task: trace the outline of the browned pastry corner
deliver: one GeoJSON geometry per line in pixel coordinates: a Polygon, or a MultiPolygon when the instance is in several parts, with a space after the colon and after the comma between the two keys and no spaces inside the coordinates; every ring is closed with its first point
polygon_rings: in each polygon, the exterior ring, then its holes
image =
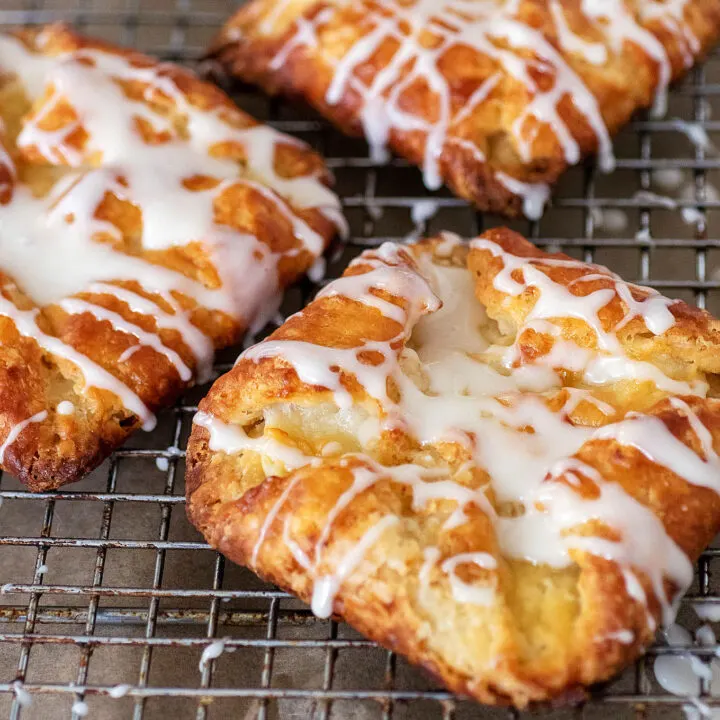
{"type": "Polygon", "coordinates": [[[311,604],[317,616],[337,615],[371,638],[428,670],[450,689],[485,702],[524,706],[536,702],[578,700],[588,686],[611,677],[641,654],[661,622],[671,622],[699,554],[720,529],[720,402],[716,398],[720,365],[720,324],[708,313],[622,280],[605,268],[543,252],[510,230],[496,229],[466,244],[448,236],[408,246],[386,245],[363,254],[310,305],[241,357],[235,367],[215,383],[196,416],[187,454],[187,505],[189,517],[215,549],[311,604]]]}
{"type": "Polygon", "coordinates": [[[228,21],[209,52],[232,74],[272,92],[301,97],[349,134],[366,136],[377,157],[387,147],[423,168],[427,186],[435,190],[442,182],[481,209],[514,216],[523,211],[529,217],[538,218],[552,185],[564,170],[587,154],[597,152],[604,169],[613,165],[610,137],[639,109],[653,105],[662,114],[669,82],[678,78],[714,43],[720,32],[720,0],[610,0],[590,3],[579,0],[497,0],[489,3],[470,0],[250,0],[228,21]]]}
{"type": "Polygon", "coordinates": [[[336,231],[338,201],[325,185],[330,176],[320,158],[299,142],[256,123],[215,87],[176,66],[78,35],[58,25],[0,37],[0,465],[36,491],[74,481],[97,465],[138,427],[152,428],[155,412],[173,402],[195,379],[208,379],[214,350],[236,342],[248,325],[261,319],[284,286],[306,270],[336,231]]]}

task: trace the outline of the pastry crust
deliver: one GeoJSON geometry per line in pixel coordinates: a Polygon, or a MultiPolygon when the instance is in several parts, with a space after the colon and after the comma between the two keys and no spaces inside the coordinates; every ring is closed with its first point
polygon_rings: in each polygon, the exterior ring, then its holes
{"type": "Polygon", "coordinates": [[[388,244],[363,254],[313,302],[240,359],[200,404],[187,451],[187,506],[189,517],[214,548],[306,601],[322,616],[336,614],[371,638],[422,666],[452,690],[485,702],[514,704],[581,699],[587,686],[610,678],[644,651],[660,621],[669,622],[692,578],[692,564],[720,527],[720,401],[714,399],[719,365],[720,324],[706,312],[623,281],[604,268],[544,252],[508,229],[496,229],[466,244],[447,237],[401,247],[388,244]]]}
{"type": "Polygon", "coordinates": [[[302,97],[346,133],[366,136],[378,156],[385,146],[423,168],[427,186],[433,189],[443,183],[481,209],[513,216],[523,211],[529,217],[539,217],[549,189],[565,169],[589,153],[599,152],[602,167],[613,167],[610,138],[637,110],[654,104],[662,111],[668,83],[682,75],[717,39],[720,28],[720,0],[682,0],[678,2],[619,0],[582,5],[578,0],[499,0],[483,4],[460,0],[365,0],[356,3],[345,0],[254,0],[244,5],[225,26],[210,51],[229,72],[273,92],[302,97]]]}
{"type": "Polygon", "coordinates": [[[35,490],[46,490],[77,479],[97,465],[139,426],[152,427],[155,411],[173,402],[196,378],[208,379],[214,350],[238,341],[245,329],[273,307],[276,295],[312,263],[336,231],[339,202],[326,186],[330,176],[321,159],[302,144],[261,125],[237,108],[223,92],[179,67],[78,35],[58,25],[0,37],[0,430],[0,465],[35,490]]]}

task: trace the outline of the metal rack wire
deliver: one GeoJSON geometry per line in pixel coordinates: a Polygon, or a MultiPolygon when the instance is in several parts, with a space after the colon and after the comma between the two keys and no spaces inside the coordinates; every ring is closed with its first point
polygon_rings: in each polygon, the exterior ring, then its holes
{"type": "MultiPolygon", "coordinates": [[[[316,620],[302,604],[214,554],[185,520],[183,491],[184,445],[196,403],[206,388],[197,388],[166,414],[152,434],[139,435],[81,483],[63,490],[32,495],[10,477],[0,479],[0,716],[12,718],[144,718],[331,719],[507,718],[508,711],[482,708],[443,692],[395,656],[335,622],[316,620]],[[201,655],[216,638],[223,638],[221,655],[199,666],[201,655]]],[[[720,127],[710,116],[720,105],[720,54],[699,68],[671,95],[669,120],[637,120],[617,141],[618,169],[610,176],[598,176],[591,162],[573,171],[562,181],[554,203],[539,223],[515,223],[538,243],[609,265],[626,276],[719,311],[720,223],[715,216],[720,200],[714,184],[720,177],[720,158],[708,146],[690,144],[673,117],[697,122],[712,136],[720,127]],[[637,191],[656,191],[676,198],[671,202],[637,191]],[[678,187],[659,191],[672,175],[678,187]]],[[[279,128],[302,137],[324,153],[336,176],[353,234],[348,244],[330,254],[327,277],[333,277],[364,247],[446,228],[469,236],[501,220],[474,213],[466,204],[444,192],[431,196],[437,211],[431,221],[414,225],[410,212],[419,199],[429,199],[416,170],[397,160],[381,167],[369,161],[363,143],[342,138],[314,115],[242,88],[231,88],[240,105],[279,128]]],[[[213,33],[234,9],[230,0],[1,0],[0,27],[63,20],[93,34],[181,62],[195,64],[213,33]]],[[[548,714],[553,717],[682,718],[685,700],[665,693],[646,670],[657,654],[690,652],[708,661],[716,647],[685,649],[656,645],[637,666],[595,693],[583,707],[548,714]]],[[[698,563],[695,582],[680,612],[687,626],[700,624],[691,607],[699,603],[720,608],[720,589],[711,572],[720,550],[708,549],[698,563]]],[[[318,289],[307,280],[288,292],[284,311],[294,312],[318,289]]],[[[717,704],[703,682],[703,703],[717,704]]]]}

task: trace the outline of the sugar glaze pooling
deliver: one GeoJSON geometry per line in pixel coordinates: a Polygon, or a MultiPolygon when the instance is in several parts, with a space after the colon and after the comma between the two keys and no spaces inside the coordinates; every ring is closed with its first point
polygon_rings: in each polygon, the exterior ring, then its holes
{"type": "MultiPolygon", "coordinates": [[[[551,44],[543,33],[517,20],[522,1],[480,2],[473,0],[416,0],[411,3],[385,0],[362,4],[368,16],[367,29],[340,58],[327,59],[333,66],[333,76],[324,98],[331,107],[350,94],[361,99],[360,120],[374,160],[385,161],[391,132],[422,132],[425,136],[423,171],[426,187],[437,190],[442,181],[439,163],[443,149],[454,144],[473,154],[481,164],[487,159],[476,143],[464,136],[462,124],[493,91],[503,73],[522,85],[529,95],[529,102],[510,128],[521,160],[529,161],[539,125],[549,126],[568,164],[576,164],[580,159],[579,145],[559,111],[560,101],[568,97],[596,137],[600,168],[608,171],[615,167],[610,137],[595,97],[568,59],[575,56],[592,65],[603,66],[628,43],[640,48],[657,66],[658,77],[654,110],[659,116],[665,114],[667,90],[671,77],[671,64],[664,46],[642,23],[658,22],[678,40],[686,66],[690,66],[700,45],[683,18],[687,0],[661,3],[650,0],[638,3],[633,12],[623,0],[581,0],[579,8],[602,36],[602,42],[590,42],[577,35],[570,26],[561,2],[552,0],[549,4],[556,42],[551,44]],[[459,104],[441,68],[441,61],[451,48],[467,47],[498,64],[498,72],[490,76],[459,104]],[[403,100],[410,89],[424,82],[435,97],[435,120],[430,120],[407,110],[403,100]],[[358,70],[391,42],[397,46],[389,61],[368,83],[361,79],[358,70]],[[539,71],[550,74],[554,80],[549,88],[539,86],[533,75],[539,71]]],[[[319,31],[334,18],[335,13],[351,4],[346,0],[336,0],[310,18],[300,17],[269,67],[279,69],[297,48],[317,48],[319,31]]],[[[547,185],[524,182],[498,170],[494,177],[511,192],[523,199],[523,212],[531,219],[539,218],[550,194],[547,185]]],[[[269,33],[288,2],[279,2],[260,28],[269,33]]]]}
{"type": "MultiPolygon", "coordinates": [[[[663,623],[672,622],[680,595],[692,580],[692,565],[653,512],[575,455],[588,440],[612,439],[639,450],[655,463],[671,470],[691,484],[720,491],[720,463],[707,429],[685,400],[671,397],[672,406],[687,419],[703,450],[704,459],[675,437],[659,418],[633,413],[613,422],[614,408],[593,395],[593,388],[627,378],[649,382],[669,393],[705,396],[707,385],[668,378],[657,366],[628,358],[616,334],[633,318],[640,319],[652,334],[661,335],[674,327],[673,302],[650,290],[638,300],[630,285],[600,265],[591,269],[576,260],[516,257],[488,239],[473,240],[470,246],[502,261],[502,269],[492,278],[494,289],[513,297],[532,287],[540,291],[537,301],[515,336],[530,328],[556,339],[553,351],[531,362],[519,362],[517,345],[495,344],[483,306],[474,299],[472,275],[466,269],[437,264],[452,254],[458,240],[450,235],[435,251],[436,260],[390,243],[355,260],[366,272],[332,282],[321,295],[342,296],[372,307],[397,324],[398,335],[384,343],[372,342],[341,351],[301,341],[268,340],[244,352],[245,361],[275,356],[294,369],[301,381],[327,388],[340,409],[352,401],[343,383],[342,376],[353,376],[381,408],[376,433],[399,427],[422,443],[453,442],[466,449],[471,465],[487,470],[496,500],[522,504],[526,512],[516,517],[498,516],[482,489],[472,489],[461,478],[467,466],[456,469],[423,468],[421,464],[383,467],[365,453],[343,454],[340,464],[351,472],[353,481],[334,506],[310,558],[293,539],[286,520],[283,536],[297,562],[315,578],[314,611],[324,617],[332,612],[334,596],[352,571],[361,576],[382,560],[372,556],[372,544],[403,521],[390,514],[367,529],[361,549],[351,547],[347,559],[329,567],[323,564],[323,550],[335,519],[361,493],[383,478],[410,487],[416,509],[433,499],[453,500],[457,506],[444,525],[448,529],[464,524],[470,504],[482,510],[493,523],[501,554],[559,568],[572,564],[575,550],[612,560],[621,568],[629,596],[642,605],[649,604],[637,571],[644,573],[663,609],[663,623]],[[583,269],[576,284],[602,278],[606,287],[584,295],[572,295],[543,271],[558,267],[583,269]],[[596,335],[598,350],[590,352],[561,337],[559,323],[569,317],[582,320],[596,335]],[[582,403],[588,403],[611,420],[597,429],[573,422],[573,412],[582,403]],[[617,296],[624,301],[625,317],[608,331],[598,313],[617,296]],[[618,540],[572,533],[593,519],[617,530],[618,540]],[[564,387],[559,372],[566,368],[581,374],[583,387],[564,387]],[[356,358],[370,347],[384,359],[371,367],[356,358]],[[572,488],[588,482],[598,489],[595,498],[585,499],[572,488]],[[388,377],[399,390],[400,400],[394,403],[387,395],[388,377]],[[669,578],[680,592],[668,598],[663,582],[669,578]],[[567,396],[559,410],[550,409],[550,398],[563,397],[567,396]],[[380,288],[403,304],[376,295],[380,288]],[[416,368],[428,384],[420,389],[416,368]]],[[[458,603],[491,604],[496,559],[482,555],[442,558],[438,548],[427,548],[419,579],[422,592],[432,577],[445,576],[458,603]],[[467,585],[454,574],[458,564],[483,565],[488,581],[467,585]]],[[[210,449],[231,453],[250,451],[274,454],[275,474],[283,475],[301,466],[326,462],[327,458],[299,457],[295,448],[273,449],[264,437],[248,438],[239,426],[228,426],[206,412],[195,420],[210,431],[210,449]]],[[[266,517],[250,562],[256,565],[266,536],[299,480],[295,476],[266,517]]],[[[630,631],[619,628],[624,643],[630,631]]],[[[361,444],[372,448],[371,436],[361,444]]],[[[656,624],[648,610],[648,625],[656,624]]]]}
{"type": "MultiPolygon", "coordinates": [[[[168,360],[183,382],[210,379],[214,345],[178,302],[178,293],[209,309],[221,311],[249,326],[263,317],[279,293],[277,266],[283,257],[305,251],[316,257],[322,251],[323,239],[298,215],[301,210],[315,209],[342,228],[338,198],[315,176],[284,178],[274,168],[277,148],[300,143],[265,126],[235,126],[222,114],[227,108],[204,110],[193,105],[173,80],[170,66],[149,66],[108,51],[86,48],[49,57],[29,51],[18,39],[0,35],[0,71],[16,74],[29,99],[49,93],[45,110],[24,121],[17,143],[19,149],[36,153],[50,165],[63,165],[67,171],[44,197],[36,197],[24,183],[13,183],[9,202],[0,205],[0,266],[37,305],[57,304],[68,314],[89,314],[136,340],[118,360],[126,363],[140,347],[148,347],[168,360]],[[174,270],[113,247],[124,240],[121,230],[98,216],[98,209],[109,192],[134,205],[142,213],[141,249],[163,251],[201,241],[208,249],[222,284],[215,290],[174,270]],[[292,226],[298,246],[277,254],[255,237],[218,224],[214,218],[214,201],[236,185],[259,191],[292,226]],[[146,330],[99,304],[100,300],[71,297],[81,292],[119,299],[131,313],[153,318],[154,330],[146,330]],[[57,130],[48,130],[43,119],[62,101],[70,103],[78,120],[57,130]],[[194,360],[193,369],[160,336],[162,330],[176,331],[194,360]],[[161,100],[186,121],[186,136],[180,136],[172,120],[155,110],[152,103],[161,100]],[[232,143],[243,150],[244,164],[211,153],[218,143],[232,143]],[[212,178],[211,189],[191,191],[185,183],[192,177],[212,178]],[[142,99],[131,99],[121,89],[122,84],[143,83],[142,99]],[[140,122],[164,139],[160,143],[148,144],[138,130],[140,122]],[[79,151],[70,140],[80,128],[88,135],[86,147],[79,151]],[[121,281],[139,282],[144,294],[114,284],[121,281]]],[[[145,429],[153,428],[154,416],[125,383],[67,344],[42,332],[36,323],[37,311],[20,310],[6,298],[0,298],[0,315],[13,321],[21,335],[35,339],[42,348],[75,364],[84,377],[85,389],[93,387],[113,392],[127,408],[140,417],[145,429]]],[[[12,156],[3,149],[0,159],[14,181],[17,175],[12,156]]],[[[41,31],[36,41],[41,48],[49,38],[41,31]]]]}

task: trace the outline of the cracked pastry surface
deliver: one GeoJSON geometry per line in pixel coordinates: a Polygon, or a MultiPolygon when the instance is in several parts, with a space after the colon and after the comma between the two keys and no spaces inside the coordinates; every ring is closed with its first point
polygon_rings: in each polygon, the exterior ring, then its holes
{"type": "Polygon", "coordinates": [[[682,75],[712,45],[720,33],[720,0],[378,0],[252,0],[232,16],[210,51],[229,72],[268,90],[302,97],[347,133],[365,135],[377,160],[384,158],[386,147],[422,167],[427,187],[435,189],[443,183],[484,210],[538,218],[558,175],[589,153],[598,152],[601,168],[611,169],[614,163],[610,138],[638,109],[654,104],[657,112],[663,114],[668,83],[682,75]]]}
{"type": "Polygon", "coordinates": [[[245,329],[273,310],[281,289],[306,269],[322,251],[341,222],[337,197],[327,188],[328,174],[320,158],[299,142],[259,124],[236,107],[225,94],[182,68],[79,36],[62,25],[0,37],[0,465],[35,490],[55,487],[87,473],[138,427],[152,428],[156,410],[169,404],[196,379],[209,379],[214,350],[237,341],[245,329]]]}
{"type": "Polygon", "coordinates": [[[450,235],[409,246],[387,244],[362,254],[311,303],[262,342],[242,353],[235,368],[215,382],[196,415],[187,453],[188,515],[214,548],[309,603],[318,616],[338,615],[369,637],[424,667],[452,690],[485,702],[516,704],[581,697],[585,687],[608,678],[634,660],[651,641],[659,624],[670,622],[693,575],[692,564],[720,528],[720,400],[715,399],[718,387],[720,324],[706,312],[624,281],[603,267],[544,252],[508,229],[495,229],[465,244],[450,235]]]}

